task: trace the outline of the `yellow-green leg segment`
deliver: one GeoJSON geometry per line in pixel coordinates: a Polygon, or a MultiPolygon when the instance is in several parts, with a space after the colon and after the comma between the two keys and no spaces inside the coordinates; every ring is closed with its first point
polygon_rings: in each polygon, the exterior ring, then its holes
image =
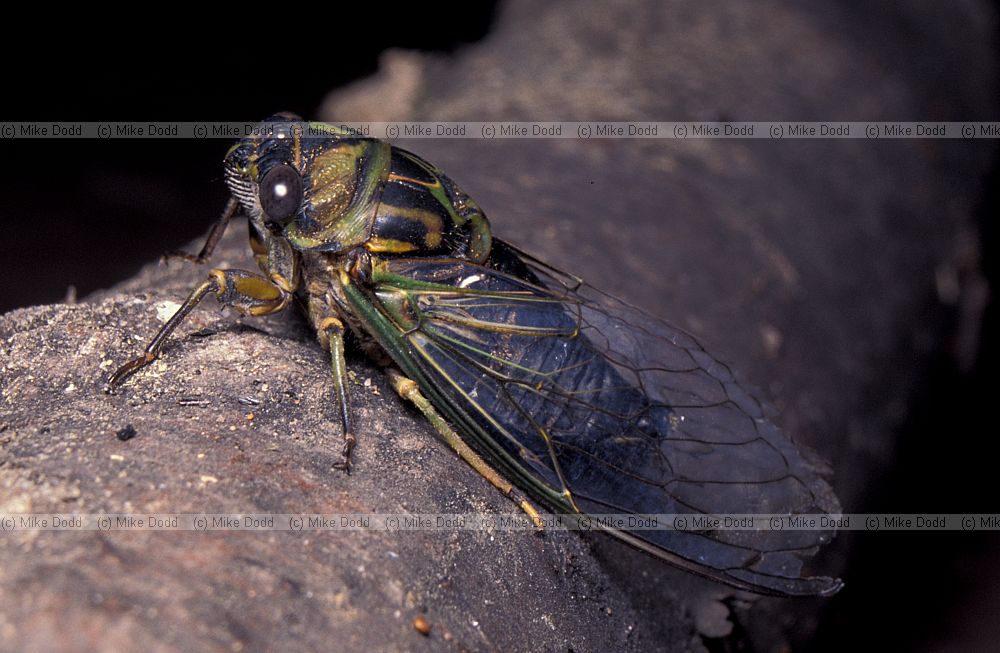
{"type": "Polygon", "coordinates": [[[319,325],[319,330],[325,333],[328,337],[335,391],[339,406],[344,442],[340,461],[334,464],[335,468],[350,472],[351,456],[356,440],[351,423],[349,402],[348,383],[344,347],[344,335],[345,329],[343,323],[335,317],[328,317],[323,319],[319,325]]]}
{"type": "Polygon", "coordinates": [[[423,395],[416,383],[397,370],[390,368],[388,372],[393,388],[404,399],[413,403],[438,432],[450,447],[475,470],[521,508],[532,520],[537,527],[542,528],[543,524],[538,509],[511,483],[477,454],[446,421],[423,395]]]}

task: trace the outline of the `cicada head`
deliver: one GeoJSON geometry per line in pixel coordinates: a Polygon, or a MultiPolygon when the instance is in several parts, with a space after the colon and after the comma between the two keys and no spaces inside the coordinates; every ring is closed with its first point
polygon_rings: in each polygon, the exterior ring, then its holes
{"type": "Polygon", "coordinates": [[[363,243],[368,238],[389,169],[391,150],[389,145],[378,140],[358,137],[344,130],[321,123],[306,123],[293,114],[283,113],[271,117],[257,125],[252,133],[232,147],[225,158],[225,178],[230,191],[259,229],[282,233],[299,250],[344,251],[363,243]]]}

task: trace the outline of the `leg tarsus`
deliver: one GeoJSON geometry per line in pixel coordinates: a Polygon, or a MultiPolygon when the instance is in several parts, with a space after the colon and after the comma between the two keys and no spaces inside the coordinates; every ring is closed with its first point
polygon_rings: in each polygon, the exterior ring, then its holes
{"type": "Polygon", "coordinates": [[[181,260],[193,263],[200,264],[204,263],[205,261],[197,255],[191,254],[182,250],[169,250],[161,255],[160,260],[161,265],[168,263],[171,260],[181,260]]]}
{"type": "Polygon", "coordinates": [[[356,437],[350,432],[344,434],[344,442],[341,453],[341,460],[333,463],[333,468],[343,471],[349,475],[352,463],[352,454],[356,441],[356,437]]]}

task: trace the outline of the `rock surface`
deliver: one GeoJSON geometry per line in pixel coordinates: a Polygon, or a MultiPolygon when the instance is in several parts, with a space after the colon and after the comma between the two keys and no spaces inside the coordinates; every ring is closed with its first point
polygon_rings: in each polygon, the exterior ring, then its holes
{"type": "MultiPolygon", "coordinates": [[[[779,425],[834,463],[834,483],[848,512],[892,454],[893,435],[925,357],[937,340],[938,300],[963,301],[963,286],[954,297],[935,294],[935,282],[971,268],[965,251],[981,173],[992,150],[982,144],[910,140],[724,141],[426,140],[403,143],[446,171],[488,211],[496,233],[692,331],[776,401],[779,425]]],[[[13,532],[0,537],[0,634],[3,650],[317,650],[335,645],[345,650],[698,650],[704,637],[725,636],[733,622],[762,649],[809,637],[820,602],[746,601],[727,590],[673,571],[612,543],[572,533],[85,533],[13,532]],[[411,625],[420,613],[432,624],[427,638],[411,625]]],[[[328,360],[295,316],[239,321],[206,301],[166,349],[163,359],[110,397],[99,392],[110,370],[136,353],[205,271],[189,265],[150,266],[135,278],[78,305],[39,306],[0,316],[0,512],[516,513],[515,509],[436,439],[431,429],[394,395],[377,369],[355,356],[349,364],[360,441],[352,476],[334,471],[340,427],[331,411],[328,360]],[[115,434],[130,424],[138,435],[123,443],[115,434]]],[[[890,30],[873,39],[871,16],[781,2],[670,7],[651,3],[509,3],[491,36],[452,57],[390,52],[380,77],[330,96],[323,118],[339,120],[623,120],[752,119],[769,120],[956,119],[988,109],[989,83],[952,85],[953,95],[935,98],[935,87],[965,74],[920,68],[922,44],[890,30]]],[[[955,4],[947,19],[965,27],[964,52],[976,56],[987,39],[976,2],[955,4]]],[[[212,264],[250,267],[238,228],[233,228],[212,264]]],[[[903,8],[932,41],[945,30],[934,9],[916,1],[903,8]]],[[[821,563],[835,573],[837,549],[821,563]]]]}

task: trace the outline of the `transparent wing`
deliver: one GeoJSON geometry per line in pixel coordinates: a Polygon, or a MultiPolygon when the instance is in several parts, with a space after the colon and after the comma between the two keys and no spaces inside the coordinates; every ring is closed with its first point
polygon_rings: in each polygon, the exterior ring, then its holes
{"type": "MultiPolygon", "coordinates": [[[[841,510],[831,488],[784,434],[766,418],[764,408],[734,377],[734,373],[681,330],[499,243],[489,268],[454,260],[407,259],[391,261],[375,292],[384,312],[392,316],[432,400],[489,459],[540,500],[563,511],[596,514],[798,514],[837,513],[841,510]]],[[[840,588],[840,580],[822,577],[801,578],[803,560],[832,538],[832,531],[712,530],[693,531],[609,529],[612,534],[685,569],[749,590],[786,595],[830,594],[840,588]]]]}

